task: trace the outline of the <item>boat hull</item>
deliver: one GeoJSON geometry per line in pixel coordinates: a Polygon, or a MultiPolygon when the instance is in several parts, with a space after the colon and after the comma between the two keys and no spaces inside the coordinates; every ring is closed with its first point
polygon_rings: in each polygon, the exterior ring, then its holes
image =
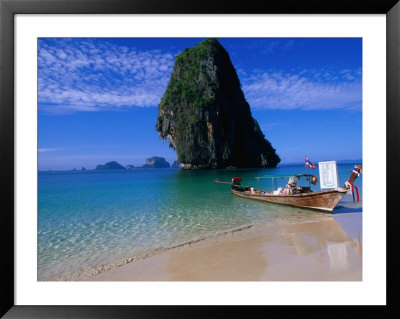
{"type": "Polygon", "coordinates": [[[308,193],[304,193],[285,195],[274,195],[271,193],[260,194],[248,192],[244,192],[231,189],[232,193],[237,196],[257,200],[278,204],[291,206],[326,212],[330,214],[344,196],[348,190],[341,188],[331,190],[312,192],[308,193]]]}

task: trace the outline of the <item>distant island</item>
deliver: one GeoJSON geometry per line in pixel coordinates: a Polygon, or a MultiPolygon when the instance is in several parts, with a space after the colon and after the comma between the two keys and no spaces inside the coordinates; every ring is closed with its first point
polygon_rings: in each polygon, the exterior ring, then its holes
{"type": "Polygon", "coordinates": [[[180,165],[179,161],[175,160],[171,166],[171,168],[179,168],[180,166],[180,165]]]}
{"type": "Polygon", "coordinates": [[[149,158],[146,160],[146,164],[141,167],[143,168],[170,168],[170,164],[164,158],[156,156],[152,156],[154,157],[149,158]]]}
{"type": "Polygon", "coordinates": [[[127,169],[118,163],[119,162],[114,161],[110,161],[112,162],[108,162],[103,165],[98,165],[96,166],[96,170],[124,170],[127,169]]]}
{"type": "Polygon", "coordinates": [[[156,124],[156,129],[163,140],[168,139],[170,147],[176,150],[178,160],[182,169],[220,168],[232,167],[245,168],[264,168],[275,167],[281,160],[269,141],[265,137],[258,123],[252,116],[250,107],[244,96],[238,76],[227,52],[217,39],[206,39],[199,44],[185,50],[176,57],[173,70],[166,90],[159,104],[158,116],[156,124]]]}
{"type": "Polygon", "coordinates": [[[146,159],[146,163],[142,166],[135,167],[134,165],[130,164],[126,165],[125,167],[115,161],[108,162],[102,165],[97,165],[95,169],[96,170],[129,170],[141,168],[170,168],[170,164],[163,157],[153,156],[153,157],[146,159]]]}

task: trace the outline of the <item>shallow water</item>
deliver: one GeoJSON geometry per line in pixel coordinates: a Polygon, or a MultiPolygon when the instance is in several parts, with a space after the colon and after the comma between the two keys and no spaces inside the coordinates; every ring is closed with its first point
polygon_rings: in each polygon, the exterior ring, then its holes
{"type": "MultiPolygon", "coordinates": [[[[138,169],[122,171],[86,171],[38,172],[39,193],[38,200],[38,280],[59,280],[84,277],[90,269],[106,269],[136,257],[141,256],[186,242],[254,224],[298,221],[300,219],[314,218],[321,213],[303,210],[300,218],[298,213],[299,209],[244,199],[231,195],[228,185],[214,184],[215,178],[229,182],[233,176],[243,177],[243,184],[268,189],[272,186],[270,181],[264,180],[257,183],[255,176],[304,173],[304,166],[287,165],[272,169],[250,169],[183,171],[176,169],[138,169]]],[[[346,181],[354,164],[338,164],[340,186],[346,181]]],[[[358,178],[355,184],[359,187],[362,201],[362,178],[358,178]]],[[[342,203],[353,202],[352,196],[345,196],[342,203]]],[[[318,175],[318,170],[307,169],[309,173],[318,175]]],[[[277,187],[284,186],[285,180],[279,180],[277,187]]],[[[311,189],[319,191],[319,183],[311,189]]]]}

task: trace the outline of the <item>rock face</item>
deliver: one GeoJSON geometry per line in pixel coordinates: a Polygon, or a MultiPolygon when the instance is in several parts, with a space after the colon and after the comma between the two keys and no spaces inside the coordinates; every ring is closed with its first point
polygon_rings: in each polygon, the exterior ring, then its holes
{"type": "Polygon", "coordinates": [[[242,91],[238,77],[227,52],[216,39],[208,39],[203,41],[198,45],[185,50],[176,57],[173,73],[170,78],[168,86],[160,102],[156,129],[162,139],[169,139],[170,146],[176,150],[180,167],[184,169],[215,168],[223,168],[234,166],[239,168],[252,167],[274,167],[281,161],[270,142],[266,140],[256,120],[252,117],[249,105],[246,100],[242,91]]]}
{"type": "Polygon", "coordinates": [[[179,168],[180,166],[180,164],[176,159],[171,166],[171,168],[179,168]]]}
{"type": "Polygon", "coordinates": [[[123,170],[126,168],[124,167],[115,161],[110,161],[112,162],[108,162],[103,165],[98,165],[96,166],[96,170],[123,170]]]}
{"type": "Polygon", "coordinates": [[[145,168],[170,168],[170,165],[164,158],[155,156],[150,158],[149,157],[146,161],[146,164],[141,167],[145,168]]]}

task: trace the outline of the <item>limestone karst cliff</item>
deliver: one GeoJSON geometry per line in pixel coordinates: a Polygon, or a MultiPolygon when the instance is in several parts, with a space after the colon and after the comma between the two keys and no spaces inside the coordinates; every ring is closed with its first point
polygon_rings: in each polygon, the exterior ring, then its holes
{"type": "Polygon", "coordinates": [[[179,163],[181,168],[191,169],[206,168],[225,168],[231,166],[240,168],[255,167],[275,167],[281,160],[269,141],[265,139],[257,121],[252,116],[249,105],[246,100],[234,67],[227,52],[216,39],[206,39],[196,46],[190,47],[177,56],[168,86],[160,102],[156,127],[160,137],[169,140],[170,146],[176,150],[179,163]]]}

